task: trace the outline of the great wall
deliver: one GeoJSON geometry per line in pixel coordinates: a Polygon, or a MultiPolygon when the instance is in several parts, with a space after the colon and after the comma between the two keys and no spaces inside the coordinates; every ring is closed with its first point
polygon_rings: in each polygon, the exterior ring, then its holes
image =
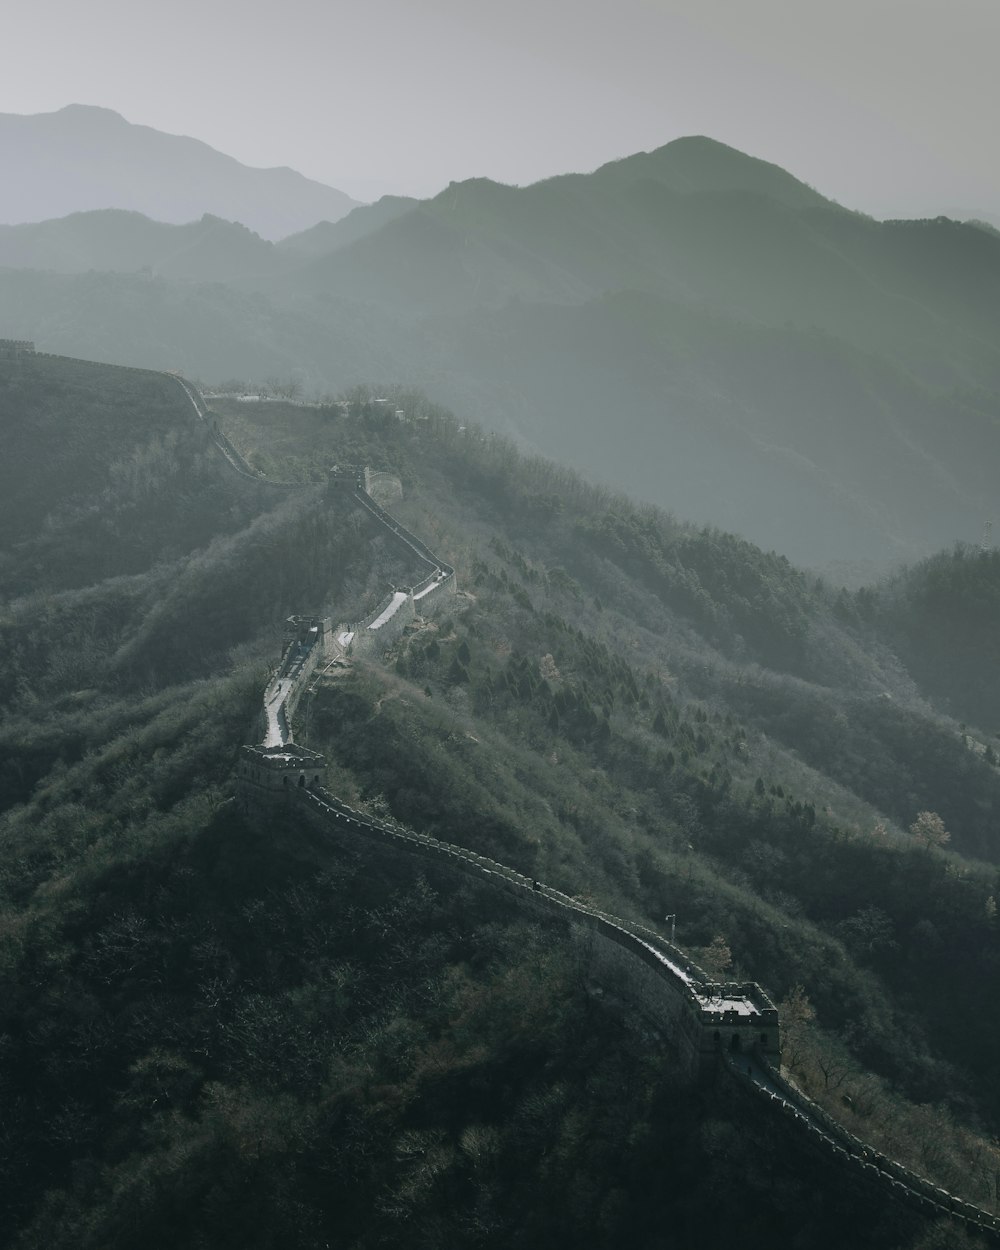
{"type": "Polygon", "coordinates": [[[406,590],[394,589],[364,621],[334,626],[330,620],[290,617],[281,663],[265,691],[261,719],[265,728],[261,743],[241,747],[236,798],[247,817],[266,820],[277,809],[295,808],[298,815],[343,846],[393,860],[412,858],[512,898],[522,912],[563,922],[582,956],[591,982],[653,1027],[681,1070],[694,1080],[719,1075],[738,1091],[752,1093],[803,1139],[804,1147],[843,1167],[856,1185],[874,1185],[892,1197],[929,1214],[942,1213],[992,1236],[1000,1245],[1000,1219],[936,1187],[854,1136],[781,1075],[780,1013],[757,983],[715,983],[676,946],[648,927],[603,912],[496,861],[350,807],[326,789],[324,757],[294,742],[291,717],[316,672],[353,655],[382,653],[417,612],[434,612],[444,595],[456,593],[455,569],[444,563],[372,498],[368,489],[376,482],[391,493],[400,493],[398,480],[357,466],[339,466],[330,471],[329,489],[345,491],[429,569],[422,581],[406,590]]]}
{"type": "MultiPolygon", "coordinates": [[[[259,742],[240,748],[236,801],[249,819],[265,823],[281,812],[292,812],[341,846],[385,861],[420,863],[508,897],[524,914],[561,923],[578,949],[593,988],[651,1026],[680,1069],[692,1080],[724,1080],[731,1095],[765,1106],[801,1140],[802,1147],[840,1170],[847,1186],[867,1188],[929,1216],[946,1216],[1000,1245],[1000,1218],[929,1183],[850,1133],[782,1074],[779,1012],[757,983],[715,983],[676,946],[648,927],[606,913],[486,857],[350,807],[326,789],[324,756],[294,741],[293,720],[299,701],[322,672],[358,656],[380,657],[416,615],[430,614],[457,592],[455,570],[439,559],[371,497],[370,488],[377,485],[384,497],[399,493],[399,480],[359,466],[339,466],[330,471],[328,490],[347,494],[420,562],[424,575],[413,587],[392,588],[376,609],[361,621],[340,623],[309,617],[289,617],[281,660],[264,693],[258,722],[259,742]]],[[[180,388],[232,469],[249,479],[262,480],[221,431],[194,385],[172,372],[165,375],[180,388]]],[[[18,354],[34,345],[17,343],[18,354]]]]}

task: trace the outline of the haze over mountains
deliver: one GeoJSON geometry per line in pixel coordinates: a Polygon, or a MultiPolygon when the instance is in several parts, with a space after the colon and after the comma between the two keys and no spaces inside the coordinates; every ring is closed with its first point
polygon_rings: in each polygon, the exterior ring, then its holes
{"type": "Polygon", "coordinates": [[[182,225],[161,223],[132,210],[105,209],[71,214],[67,217],[18,225],[0,225],[0,266],[78,273],[101,271],[154,274],[183,281],[223,281],[243,276],[248,271],[262,274],[285,266],[275,246],[244,226],[205,213],[200,220],[182,225]]]}
{"type": "Polygon", "coordinates": [[[1000,233],[947,220],[880,223],[830,202],[787,172],[706,138],[695,138],[522,189],[474,178],[423,202],[393,196],[271,239],[199,202],[187,222],[160,221],[121,204],[0,228],[0,338],[34,339],[38,353],[0,341],[0,1059],[0,1245],[22,1250],[424,1246],[600,1249],[738,1244],[751,1250],[973,1250],[985,1243],[959,1222],[958,1198],[1000,1215],[1000,923],[1000,551],[974,545],[995,504],[1000,428],[1000,233]],[[713,982],[760,983],[780,1009],[785,1073],[864,1146],[862,1174],[763,1095],[742,1039],[714,1039],[741,1059],[696,1089],[682,1081],[671,1027],[631,1002],[629,972],[592,976],[593,928],[574,944],[561,919],[538,911],[531,881],[667,934],[713,982]],[[300,820],[299,787],[273,789],[274,807],[233,801],[241,744],[260,741],[260,712],[292,613],[300,618],[285,663],[299,667],[307,618],[355,622],[406,598],[424,541],[457,575],[448,599],[410,599],[406,627],[363,651],[351,626],[331,631],[347,651],[305,680],[293,737],[324,758],[329,789],[354,810],[395,822],[384,844],[344,841],[300,820]],[[516,868],[528,889],[511,891],[502,872],[456,882],[440,849],[418,859],[389,853],[402,827],[516,868]],[[843,589],[791,563],[873,570],[929,552],[893,577],[843,589]],[[290,380],[325,402],[244,402],[240,387],[290,380]],[[383,515],[330,466],[366,466],[393,519],[383,515]],[[907,1206],[892,1159],[942,1188],[907,1206]],[[167,368],[219,385],[202,398],[167,368]]]}
{"type": "Polygon", "coordinates": [[[272,244],[216,217],[171,227],[123,213],[94,213],[0,230],[0,334],[34,338],[40,348],[100,359],[173,368],[204,379],[294,377],[306,392],[335,392],[360,383],[418,385],[434,399],[589,474],[697,521],[732,529],[813,567],[847,562],[870,572],[978,535],[997,505],[993,467],[1000,452],[997,391],[1000,381],[1000,236],[988,228],[949,221],[878,222],[832,203],[782,169],[697,136],[581,173],[515,189],[482,178],[452,185],[427,202],[392,196],[272,244]]]}
{"type": "Polygon", "coordinates": [[[0,202],[0,218],[9,224],[28,222],[93,209],[118,208],[135,210],[162,221],[184,223],[208,213],[240,221],[266,238],[278,238],[326,219],[337,220],[357,203],[340,191],[311,180],[289,168],[253,169],[193,138],[167,134],[146,126],[131,124],[111,109],[74,104],[49,114],[0,114],[0,166],[4,171],[4,187],[0,202]]]}

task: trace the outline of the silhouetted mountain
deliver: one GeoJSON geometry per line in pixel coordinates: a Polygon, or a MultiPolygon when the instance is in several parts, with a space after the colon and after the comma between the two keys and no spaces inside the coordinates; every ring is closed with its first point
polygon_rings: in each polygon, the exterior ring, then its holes
{"type": "Polygon", "coordinates": [[[152,274],[184,281],[218,282],[279,272],[289,266],[273,245],[243,226],[205,214],[200,221],[178,226],[153,221],[139,213],[115,208],[74,214],[67,217],[34,224],[0,226],[0,267],[47,270],[62,273],[84,273],[89,271],[132,272],[147,270],[152,274]]]}
{"type": "Polygon", "coordinates": [[[327,393],[370,378],[404,381],[532,447],[694,520],[721,523],[805,563],[848,562],[869,572],[977,535],[995,500],[993,467],[1000,458],[1000,237],[986,228],[946,220],[881,222],[840,208],[780,169],[707,139],[692,137],[606,165],[591,175],[564,175],[521,189],[479,179],[453,184],[425,203],[390,198],[285,241],[273,250],[282,265],[220,264],[213,272],[232,275],[229,288],[175,291],[169,286],[7,273],[0,280],[0,332],[71,353],[180,368],[196,376],[265,377],[292,371],[305,388],[327,393]]]}
{"type": "Polygon", "coordinates": [[[4,172],[4,193],[0,207],[7,223],[20,223],[64,216],[74,212],[108,208],[135,210],[162,222],[185,223],[209,214],[240,222],[269,239],[279,238],[324,220],[335,221],[357,204],[342,192],[309,179],[288,168],[258,169],[248,167],[196,139],[166,134],[146,126],[131,124],[110,109],[72,104],[54,113],[29,115],[0,114],[0,167],[4,172]]]}
{"type": "Polygon", "coordinates": [[[989,510],[1000,440],[987,397],[1000,386],[1000,239],[974,226],[945,221],[880,223],[839,208],[779,169],[704,139],[690,139],[605,166],[591,176],[569,175],[518,190],[479,179],[452,186],[366,237],[269,284],[267,290],[293,308],[307,295],[320,316],[331,298],[373,305],[423,343],[427,367],[414,377],[442,398],[552,454],[698,520],[716,519],[801,560],[868,559],[878,565],[975,534],[989,510]]]}
{"type": "Polygon", "coordinates": [[[354,242],[364,237],[417,205],[419,201],[412,198],[386,195],[373,204],[359,206],[337,222],[323,221],[309,229],[281,240],[277,247],[301,258],[321,256],[354,242]]]}
{"type": "Polygon", "coordinates": [[[523,188],[504,187],[481,178],[454,185],[375,232],[311,266],[296,281],[281,279],[280,291],[325,291],[386,305],[411,316],[504,306],[512,298],[565,305],[624,290],[642,291],[753,323],[821,329],[853,341],[864,350],[887,354],[936,384],[1000,378],[993,340],[1000,310],[1000,241],[981,230],[945,220],[879,223],[826,202],[790,177],[776,178],[781,199],[758,190],[759,163],[703,140],[690,149],[681,152],[710,152],[717,181],[722,181],[718,164],[733,157],[732,186],[677,190],[670,155],[677,143],[642,159],[630,158],[589,175],[567,175],[523,188]],[[788,205],[789,186],[809,202],[804,208],[788,205]]]}
{"type": "Polygon", "coordinates": [[[654,181],[677,192],[746,191],[764,195],[791,208],[830,206],[830,201],[780,167],[752,156],[705,136],[689,136],[674,141],[650,153],[643,152],[608,163],[596,171],[595,178],[618,181],[654,181]]]}

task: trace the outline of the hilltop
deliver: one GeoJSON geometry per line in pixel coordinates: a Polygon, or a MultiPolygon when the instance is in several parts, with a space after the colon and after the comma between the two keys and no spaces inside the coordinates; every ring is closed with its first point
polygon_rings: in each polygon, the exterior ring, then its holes
{"type": "MultiPolygon", "coordinates": [[[[289,612],[357,618],[411,573],[358,510],[324,493],[329,463],[371,463],[404,483],[392,511],[457,569],[461,593],[447,616],[414,624],[383,659],[330,672],[302,712],[302,737],[328,757],[331,784],[346,801],[485,854],[655,928],[675,914],[678,941],[708,968],[761,981],[784,1006],[786,1061],[797,1078],[860,1135],[978,1203],[994,1201],[990,1128],[997,1120],[996,1007],[982,992],[1000,961],[996,915],[1000,779],[990,738],[1000,707],[984,693],[981,726],[951,720],[926,641],[918,664],[897,643],[896,600],[881,590],[848,596],[722,530],[693,527],[534,458],[411,392],[346,394],[346,409],[216,401],[207,425],[172,378],[39,357],[0,367],[6,416],[23,427],[18,456],[31,480],[34,519],[7,542],[10,586],[0,612],[3,1048],[0,1081],[34,1096],[11,1107],[4,1158],[4,1234],[18,1247],[323,1242],[547,1245],[568,1231],[579,1246],[654,1245],[667,1225],[680,1245],[705,1244],[705,1209],[749,1245],[924,1246],[943,1233],[887,1203],[844,1192],[763,1116],[672,1081],[668,1045],[595,996],[553,934],[430,875],[385,874],[288,820],[255,829],[229,804],[239,743],[246,741],[289,612]],[[42,573],[84,517],[72,564],[57,581],[42,573]],[[214,420],[252,468],[241,477],[216,452],[214,420]],[[917,817],[935,811],[952,839],[942,850],[917,817]]],[[[998,561],[971,551],[951,555],[971,603],[997,594],[998,561]]],[[[935,638],[934,611],[918,618],[921,587],[936,584],[933,564],[901,581],[925,640],[935,638]]],[[[969,629],[964,664],[974,666],[988,637],[969,629]]]]}

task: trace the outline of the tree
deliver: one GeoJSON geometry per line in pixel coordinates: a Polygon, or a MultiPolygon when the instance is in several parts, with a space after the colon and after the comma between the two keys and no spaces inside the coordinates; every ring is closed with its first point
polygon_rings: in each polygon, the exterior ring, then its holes
{"type": "Polygon", "coordinates": [[[892,920],[885,912],[876,907],[867,906],[837,925],[838,933],[852,951],[856,958],[895,948],[894,927],[892,920]]]}
{"type": "Polygon", "coordinates": [[[714,978],[721,978],[732,966],[732,953],[723,935],[717,935],[712,941],[700,954],[700,961],[706,972],[714,978]]]}
{"type": "Polygon", "coordinates": [[[909,831],[912,836],[929,848],[934,847],[943,848],[950,840],[950,834],[945,828],[942,818],[936,813],[929,811],[923,811],[918,814],[909,831]]]}

